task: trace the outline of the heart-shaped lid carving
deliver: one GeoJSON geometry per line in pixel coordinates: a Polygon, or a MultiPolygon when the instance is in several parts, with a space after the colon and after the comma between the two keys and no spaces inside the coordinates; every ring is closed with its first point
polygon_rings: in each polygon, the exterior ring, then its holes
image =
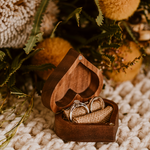
{"type": "Polygon", "coordinates": [[[70,49],[64,58],[53,72],[49,77],[45,83],[42,92],[42,101],[45,106],[50,109],[55,113],[72,105],[75,99],[84,102],[90,99],[91,98],[99,95],[102,89],[103,83],[103,79],[101,71],[83,57],[83,55],[72,49],[70,49]]]}

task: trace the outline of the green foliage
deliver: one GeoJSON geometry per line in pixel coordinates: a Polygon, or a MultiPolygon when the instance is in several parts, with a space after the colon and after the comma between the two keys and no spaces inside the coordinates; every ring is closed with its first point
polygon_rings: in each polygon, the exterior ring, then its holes
{"type": "Polygon", "coordinates": [[[95,20],[97,19],[95,19],[89,15],[84,11],[83,12],[84,16],[91,22],[94,24],[96,23],[95,20]]]}
{"type": "Polygon", "coordinates": [[[111,62],[113,63],[115,59],[112,55],[105,54],[107,55],[105,55],[110,61],[111,62]]]}
{"type": "Polygon", "coordinates": [[[26,53],[26,54],[30,54],[28,53],[33,50],[33,47],[35,47],[37,42],[38,42],[36,35],[32,35],[28,38],[30,39],[26,42],[28,43],[24,45],[26,46],[24,49],[26,53]]]}
{"type": "Polygon", "coordinates": [[[95,2],[97,6],[99,13],[99,14],[96,19],[97,26],[98,24],[99,26],[102,25],[103,21],[103,15],[99,5],[99,0],[95,0],[95,2]]]}
{"type": "Polygon", "coordinates": [[[12,59],[11,53],[10,53],[9,49],[5,49],[6,52],[8,57],[10,58],[8,59],[12,59]]]}
{"type": "Polygon", "coordinates": [[[75,15],[77,23],[78,27],[79,26],[79,22],[80,16],[79,16],[82,10],[82,7],[78,7],[80,8],[77,8],[70,14],[69,15],[67,18],[68,19],[65,19],[64,23],[66,23],[75,15]]]}
{"type": "Polygon", "coordinates": [[[82,10],[82,7],[78,8],[80,10],[75,14],[78,27],[79,27],[79,24],[80,14],[82,10]]]}
{"type": "Polygon", "coordinates": [[[15,85],[16,81],[16,74],[14,74],[16,73],[12,74],[8,81],[8,85],[7,83],[8,87],[11,87],[15,85]]]}
{"type": "Polygon", "coordinates": [[[6,67],[4,66],[6,65],[5,62],[1,62],[0,65],[0,70],[1,70],[6,67]]]}
{"type": "Polygon", "coordinates": [[[25,57],[24,58],[20,57],[23,56],[24,52],[22,52],[14,58],[14,59],[11,64],[7,69],[6,72],[7,70],[7,75],[3,77],[5,78],[0,79],[0,87],[1,87],[7,83],[10,79],[11,78],[11,82],[10,80],[11,84],[12,83],[13,86],[15,82],[15,78],[13,76],[12,79],[11,76],[19,69],[24,61],[28,59],[40,50],[42,49],[37,49],[39,50],[36,50],[31,53],[25,57]]]}
{"type": "Polygon", "coordinates": [[[71,2],[69,0],[65,0],[63,1],[65,2],[61,1],[59,6],[62,11],[60,14],[60,19],[64,20],[65,17],[66,19],[66,14],[69,14],[67,18],[57,29],[55,32],[57,36],[63,37],[64,39],[68,39],[76,50],[80,52],[90,61],[97,66],[103,59],[107,60],[108,64],[110,65],[113,58],[109,56],[107,56],[104,51],[104,53],[100,53],[101,50],[106,50],[104,49],[112,48],[116,49],[119,48],[122,42],[122,30],[120,26],[120,22],[118,22],[104,18],[101,10],[99,5],[99,1],[98,0],[90,1],[87,2],[86,0],[82,2],[82,13],[80,15],[80,27],[75,24],[75,20],[73,16],[74,16],[76,10],[77,11],[81,6],[81,5],[77,5],[81,2],[78,0],[71,2]]]}
{"type": "MultiPolygon", "coordinates": [[[[19,103],[15,105],[19,105],[20,106],[20,110],[22,110],[22,108],[21,108],[26,101],[27,103],[27,98],[29,102],[27,110],[25,111],[21,117],[21,118],[13,128],[9,131],[5,133],[5,138],[4,138],[1,140],[0,141],[1,142],[3,143],[0,145],[0,149],[2,150],[6,148],[6,147],[9,143],[10,141],[15,135],[17,131],[17,130],[21,123],[25,122],[25,121],[29,116],[33,107],[33,96],[29,95],[28,96],[20,105],[19,103]]],[[[12,112],[9,113],[12,113],[16,107],[14,105],[14,109],[12,106],[12,112]]],[[[14,102],[16,103],[18,102],[14,102]]],[[[20,113],[21,115],[21,112],[20,113]]]]}
{"type": "Polygon", "coordinates": [[[36,43],[42,41],[43,39],[42,35],[44,34],[40,31],[40,26],[43,14],[44,10],[45,11],[48,4],[49,0],[42,0],[40,6],[37,11],[34,19],[34,23],[32,31],[30,36],[26,44],[25,45],[24,52],[25,50],[26,54],[29,54],[33,49],[36,45],[36,43]]]}
{"type": "Polygon", "coordinates": [[[79,27],[80,14],[82,10],[82,7],[78,7],[80,8],[77,8],[67,17],[65,21],[61,22],[63,21],[59,21],[55,26],[50,36],[50,38],[56,37],[55,36],[55,34],[54,34],[56,30],[60,23],[67,23],[71,18],[75,16],[76,18],[77,24],[79,27]]]}
{"type": "Polygon", "coordinates": [[[5,53],[4,52],[0,50],[0,61],[4,61],[3,60],[5,56],[5,53]]]}
{"type": "Polygon", "coordinates": [[[59,21],[55,26],[50,36],[50,38],[56,37],[55,36],[55,32],[60,23],[62,23],[62,21],[59,21]]]}
{"type": "Polygon", "coordinates": [[[10,89],[10,93],[14,95],[18,96],[18,98],[23,98],[28,96],[28,95],[24,93],[19,89],[15,86],[11,86],[10,89]]]}
{"type": "MultiPolygon", "coordinates": [[[[86,44],[88,44],[92,42],[93,41],[97,40],[99,41],[103,39],[107,38],[107,43],[110,43],[108,44],[107,44],[107,48],[109,44],[110,46],[111,41],[113,36],[120,40],[122,39],[122,35],[120,26],[116,24],[112,24],[108,25],[103,24],[100,28],[101,31],[103,31],[99,34],[94,36],[88,40],[86,44]]],[[[115,45],[111,45],[111,47],[115,46],[114,48],[116,47],[116,43],[115,45]]]]}
{"type": "Polygon", "coordinates": [[[22,66],[23,69],[34,71],[37,70],[43,71],[41,70],[46,70],[50,69],[50,70],[54,68],[56,68],[53,64],[49,63],[45,63],[47,64],[38,65],[34,65],[22,66]]]}
{"type": "Polygon", "coordinates": [[[118,43],[112,43],[110,44],[106,43],[102,43],[104,44],[100,47],[103,49],[104,48],[116,48],[116,49],[120,47],[120,44],[118,43]]]}
{"type": "Polygon", "coordinates": [[[125,27],[127,31],[135,43],[138,44],[138,42],[134,36],[131,30],[125,21],[122,21],[122,23],[125,27]]]}

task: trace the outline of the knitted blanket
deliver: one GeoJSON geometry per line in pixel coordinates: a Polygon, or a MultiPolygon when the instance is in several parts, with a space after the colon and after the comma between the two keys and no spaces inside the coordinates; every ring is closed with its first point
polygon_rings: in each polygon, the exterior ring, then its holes
{"type": "MultiPolygon", "coordinates": [[[[105,89],[101,92],[101,96],[105,98],[109,99],[117,103],[119,108],[119,127],[117,132],[116,141],[108,143],[100,142],[65,142],[56,135],[54,131],[54,113],[48,109],[44,107],[41,101],[41,97],[36,95],[34,102],[34,107],[32,112],[29,118],[25,123],[20,125],[16,134],[13,138],[8,145],[5,150],[146,150],[150,149],[150,71],[147,75],[141,74],[137,75],[134,81],[130,82],[125,82],[119,85],[115,88],[113,88],[106,83],[105,89]]],[[[0,130],[0,140],[4,138],[4,134],[8,131],[14,127],[14,126],[20,119],[19,117],[15,117],[15,114],[12,114],[9,119],[13,120],[9,122],[4,122],[0,130]]],[[[2,115],[0,115],[0,121],[6,117],[5,113],[2,115]]]]}

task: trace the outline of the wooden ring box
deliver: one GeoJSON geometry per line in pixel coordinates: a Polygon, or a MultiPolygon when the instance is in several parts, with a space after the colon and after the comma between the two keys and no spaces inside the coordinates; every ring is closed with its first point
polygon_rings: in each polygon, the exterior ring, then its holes
{"type": "Polygon", "coordinates": [[[62,113],[57,113],[71,106],[74,100],[80,100],[81,102],[85,102],[94,97],[99,96],[103,86],[103,79],[101,71],[84,58],[83,56],[76,51],[72,49],[70,49],[64,58],[61,62],[49,77],[45,83],[42,92],[42,101],[45,106],[50,109],[55,113],[56,113],[55,118],[55,131],[57,135],[61,138],[66,141],[90,142],[111,142],[115,141],[116,134],[118,127],[118,106],[113,102],[109,100],[105,99],[104,100],[106,106],[110,105],[113,107],[113,111],[111,115],[109,123],[99,123],[83,124],[73,123],[69,121],[63,119],[62,113]]]}

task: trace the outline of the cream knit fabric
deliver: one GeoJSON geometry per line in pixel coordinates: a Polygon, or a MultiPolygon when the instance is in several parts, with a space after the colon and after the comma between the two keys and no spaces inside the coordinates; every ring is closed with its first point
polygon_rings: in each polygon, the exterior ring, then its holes
{"type": "MultiPolygon", "coordinates": [[[[36,96],[35,99],[34,108],[28,120],[25,124],[21,124],[15,137],[11,140],[9,144],[5,150],[146,150],[150,149],[150,71],[147,75],[139,74],[133,82],[125,82],[121,84],[114,89],[106,83],[106,88],[102,91],[101,96],[112,100],[118,104],[119,108],[119,126],[115,142],[110,143],[96,142],[98,143],[92,142],[68,142],[66,143],[57,136],[54,131],[54,113],[49,110],[42,105],[40,96],[36,96]]],[[[12,119],[11,123],[5,122],[0,130],[0,139],[4,138],[4,134],[8,131],[18,122],[20,118],[15,118],[15,114],[12,114],[9,119],[12,119]]],[[[0,116],[0,120],[5,119],[6,115],[5,114],[0,116]]]]}

